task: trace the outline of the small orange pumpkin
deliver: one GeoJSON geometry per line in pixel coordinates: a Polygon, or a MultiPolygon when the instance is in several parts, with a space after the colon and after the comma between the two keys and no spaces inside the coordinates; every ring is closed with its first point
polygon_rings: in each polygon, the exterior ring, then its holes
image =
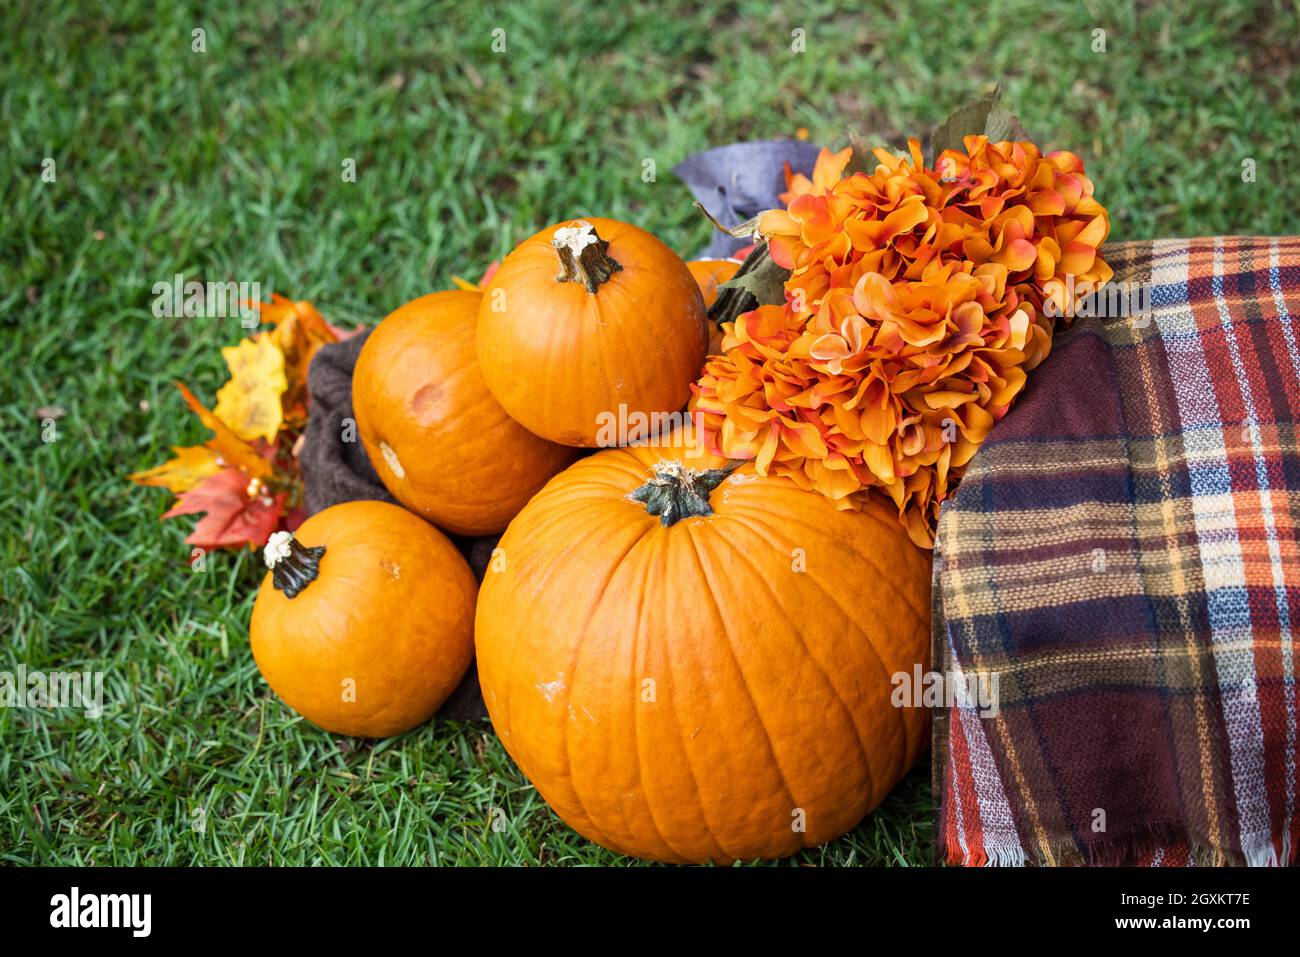
{"type": "Polygon", "coordinates": [[[688,267],[696,281],[702,295],[706,309],[714,304],[717,298],[719,285],[733,278],[743,261],[732,259],[705,259],[686,262],[688,267]]]}
{"type": "MultiPolygon", "coordinates": [[[[700,288],[706,308],[711,307],[718,297],[718,287],[723,283],[733,278],[743,261],[734,259],[707,259],[703,260],[688,261],[687,265],[700,288]]],[[[708,321],[709,340],[707,350],[708,355],[720,355],[723,332],[717,323],[708,321]]]]}
{"type": "Polygon", "coordinates": [[[927,746],[925,711],[891,706],[892,675],[929,668],[929,555],[912,544],[887,503],[877,501],[860,511],[839,511],[823,496],[801,489],[787,478],[759,476],[748,463],[731,472],[724,460],[677,447],[608,449],[578,462],[550,482],[516,517],[500,542],[502,560],[484,578],[476,613],[476,652],[484,700],[504,747],[558,815],[587,838],[622,853],[674,863],[782,857],[845,833],[882,800],[927,746]]]}
{"type": "Polygon", "coordinates": [[[421,297],[395,310],[374,329],[360,352],[353,375],[353,402],[359,436],[386,489],[402,504],[450,532],[466,535],[499,533],[537,490],[574,458],[574,450],[539,438],[512,419],[488,391],[475,358],[475,332],[481,294],[469,291],[444,291],[421,297]]]}
{"type": "Polygon", "coordinates": [[[383,502],[355,501],[331,507],[307,519],[294,533],[276,532],[263,550],[269,570],[257,594],[250,624],[250,647],[263,677],[288,706],[321,728],[338,734],[375,738],[399,734],[426,721],[461,681],[472,659],[476,583],[467,562],[441,532],[404,509],[383,502]]]}
{"type": "MultiPolygon", "coordinates": [[[[568,446],[599,446],[613,417],[635,421],[682,410],[705,357],[707,333],[703,299],[688,267],[671,249],[646,231],[614,220],[591,218],[553,225],[524,241],[506,258],[484,291],[477,334],[477,354],[487,387],[511,416],[536,434],[568,446]]],[[[626,438],[636,442],[645,432],[632,429],[626,438]]]]}

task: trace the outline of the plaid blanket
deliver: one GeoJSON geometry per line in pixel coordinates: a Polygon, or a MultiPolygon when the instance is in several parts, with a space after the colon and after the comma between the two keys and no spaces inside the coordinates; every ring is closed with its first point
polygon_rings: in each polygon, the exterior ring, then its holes
{"type": "Polygon", "coordinates": [[[993,431],[941,515],[934,573],[934,669],[957,689],[934,723],[937,859],[966,864],[1289,864],[1298,838],[1296,633],[1300,618],[1300,449],[1300,238],[1209,238],[1110,245],[1105,251],[1119,282],[1149,283],[1150,313],[1124,318],[1079,318],[1059,331],[1051,356],[1034,372],[1020,401],[993,431]]]}

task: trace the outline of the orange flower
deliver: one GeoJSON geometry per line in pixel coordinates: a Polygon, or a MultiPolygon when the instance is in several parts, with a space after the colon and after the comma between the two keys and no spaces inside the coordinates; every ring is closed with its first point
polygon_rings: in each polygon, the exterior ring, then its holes
{"type": "Polygon", "coordinates": [[[965,152],[944,150],[933,170],[925,168],[917,140],[910,140],[907,158],[877,149],[875,172],[844,175],[852,151],[821,151],[812,176],[787,175],[786,209],[766,212],[758,221],[773,260],[790,270],[784,305],[763,305],[726,326],[721,355],[711,356],[694,391],[693,408],[702,413],[709,450],[731,458],[754,459],[760,472],[782,474],[850,509],[873,488],[890,495],[913,541],[930,548],[939,508],[993,424],[1007,412],[1031,370],[1050,350],[1052,323],[1043,306],[1050,295],[1067,315],[1072,304],[1061,302],[1069,275],[1096,288],[1112,276],[1099,251],[1110,225],[1077,156],[1061,152],[1044,155],[1030,142],[991,144],[981,135],[964,139],[965,152]]]}

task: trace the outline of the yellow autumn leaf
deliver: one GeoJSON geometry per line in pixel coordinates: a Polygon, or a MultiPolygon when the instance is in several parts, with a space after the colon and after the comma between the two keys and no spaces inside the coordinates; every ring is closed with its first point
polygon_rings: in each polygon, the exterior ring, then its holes
{"type": "Polygon", "coordinates": [[[243,440],[251,440],[261,437],[273,443],[283,421],[282,396],[287,387],[284,356],[271,336],[265,334],[249,339],[244,339],[236,346],[222,348],[221,352],[231,373],[231,380],[218,391],[214,414],[243,440]]]}
{"type": "Polygon", "coordinates": [[[130,480],[142,485],[166,488],[176,494],[191,490],[206,478],[226,467],[219,462],[216,452],[203,445],[187,447],[171,447],[176,457],[156,467],[129,475],[130,480]]]}
{"type": "Polygon", "coordinates": [[[240,469],[251,477],[266,478],[274,473],[271,464],[249,443],[235,434],[232,429],[202,404],[184,384],[179,381],[175,383],[187,405],[207,428],[214,432],[214,437],[206,443],[206,447],[214,451],[222,462],[240,469]]]}

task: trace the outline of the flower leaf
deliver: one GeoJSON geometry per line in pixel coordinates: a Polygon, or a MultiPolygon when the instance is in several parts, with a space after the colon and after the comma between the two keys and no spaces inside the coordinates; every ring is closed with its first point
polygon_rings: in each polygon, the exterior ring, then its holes
{"type": "Polygon", "coordinates": [[[875,169],[877,162],[871,148],[856,127],[849,127],[847,131],[850,145],[852,149],[852,155],[842,174],[845,178],[859,172],[870,173],[875,169]]]}
{"type": "Polygon", "coordinates": [[[994,143],[1009,140],[1021,140],[1028,139],[1028,135],[1016,116],[999,102],[991,109],[985,124],[984,134],[988,137],[989,141],[994,143]]]}
{"type": "Polygon", "coordinates": [[[1001,104],[1002,90],[1000,83],[993,91],[953,111],[932,133],[930,166],[945,149],[964,150],[964,136],[975,135],[988,135],[990,142],[1026,138],[1025,131],[1014,115],[1001,104]]]}
{"type": "Polygon", "coordinates": [[[719,295],[709,313],[710,319],[716,323],[734,320],[737,315],[762,305],[780,304],[785,301],[784,283],[791,276],[791,271],[778,265],[771,257],[765,243],[761,243],[747,256],[743,265],[731,279],[718,285],[719,295]]]}

